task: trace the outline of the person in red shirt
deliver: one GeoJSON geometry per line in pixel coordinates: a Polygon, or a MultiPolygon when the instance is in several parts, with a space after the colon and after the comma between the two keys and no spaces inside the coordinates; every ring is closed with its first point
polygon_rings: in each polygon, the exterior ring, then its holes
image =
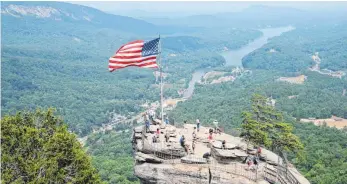
{"type": "Polygon", "coordinates": [[[262,152],[260,145],[257,150],[258,157],[261,153],[261,150],[262,152]]]}
{"type": "Polygon", "coordinates": [[[157,138],[159,138],[160,132],[159,128],[157,128],[156,135],[157,133],[157,138]]]}
{"type": "Polygon", "coordinates": [[[208,139],[211,140],[212,140],[212,134],[209,134],[208,139]]]}

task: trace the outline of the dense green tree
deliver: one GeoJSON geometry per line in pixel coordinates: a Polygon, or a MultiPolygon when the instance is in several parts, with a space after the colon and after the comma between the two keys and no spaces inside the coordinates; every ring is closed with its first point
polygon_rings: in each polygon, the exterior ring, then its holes
{"type": "Polygon", "coordinates": [[[285,151],[292,151],[294,152],[303,149],[303,146],[298,137],[293,134],[293,128],[290,124],[283,122],[283,118],[282,114],[274,109],[267,98],[258,94],[254,94],[252,98],[252,112],[245,112],[241,115],[243,116],[242,131],[241,136],[246,137],[247,140],[257,145],[264,145],[271,148],[276,151],[280,152],[285,151]]]}
{"type": "Polygon", "coordinates": [[[2,178],[1,183],[78,183],[82,184],[87,183],[101,183],[100,177],[96,170],[92,167],[90,158],[83,150],[75,135],[68,132],[67,128],[61,119],[53,114],[53,109],[46,110],[48,111],[37,110],[34,112],[18,112],[12,116],[6,115],[1,120],[1,170],[2,178]]]}

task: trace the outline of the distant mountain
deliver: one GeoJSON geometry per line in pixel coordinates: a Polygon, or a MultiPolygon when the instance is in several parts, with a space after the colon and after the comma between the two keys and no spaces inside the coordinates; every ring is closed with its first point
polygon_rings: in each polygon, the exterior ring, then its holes
{"type": "Polygon", "coordinates": [[[46,23],[52,21],[64,23],[82,24],[101,28],[109,28],[124,32],[143,35],[164,34],[168,34],[179,31],[184,30],[180,28],[174,27],[158,26],[139,19],[106,13],[96,9],[85,6],[59,2],[2,2],[1,12],[3,21],[12,23],[14,21],[27,24],[29,19],[31,23],[35,22],[46,23]]]}
{"type": "Polygon", "coordinates": [[[280,7],[260,5],[254,5],[247,8],[240,12],[228,12],[206,15],[195,15],[183,17],[175,18],[143,18],[143,20],[159,25],[172,25],[204,27],[248,27],[255,28],[272,27],[292,25],[296,25],[315,24],[320,21],[328,21],[337,22],[343,20],[347,20],[347,16],[343,15],[342,11],[330,12],[325,12],[323,11],[318,13],[313,11],[305,11],[289,7],[280,7]]]}

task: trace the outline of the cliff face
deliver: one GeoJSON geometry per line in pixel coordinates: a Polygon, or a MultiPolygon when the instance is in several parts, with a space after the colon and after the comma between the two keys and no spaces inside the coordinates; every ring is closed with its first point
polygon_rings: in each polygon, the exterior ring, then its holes
{"type": "Polygon", "coordinates": [[[144,163],[135,166],[135,175],[140,178],[142,184],[153,184],[157,183],[164,184],[181,184],[204,183],[209,183],[209,179],[211,176],[211,183],[216,184],[253,184],[257,183],[246,178],[235,175],[229,175],[229,177],[227,172],[217,171],[210,167],[210,173],[208,168],[203,166],[182,164],[159,164],[144,163]]]}
{"type": "Polygon", "coordinates": [[[144,184],[161,183],[175,184],[178,183],[203,183],[248,184],[276,182],[277,181],[282,184],[305,184],[309,183],[302,175],[293,168],[286,165],[281,158],[272,152],[263,148],[260,154],[257,154],[257,150],[251,145],[248,146],[241,138],[232,136],[224,133],[216,134],[212,133],[212,139],[208,139],[210,127],[202,127],[197,131],[192,124],[185,124],[183,128],[179,128],[169,125],[151,125],[147,132],[144,126],[134,128],[133,141],[134,155],[136,161],[135,170],[135,174],[144,184]],[[183,135],[185,138],[185,143],[186,147],[181,146],[179,140],[183,135]],[[210,157],[204,157],[205,153],[210,153],[210,157]],[[222,147],[222,141],[226,142],[224,147],[222,147]],[[157,130],[159,130],[160,134],[156,134],[157,130]],[[156,138],[158,140],[153,142],[156,138]]]}

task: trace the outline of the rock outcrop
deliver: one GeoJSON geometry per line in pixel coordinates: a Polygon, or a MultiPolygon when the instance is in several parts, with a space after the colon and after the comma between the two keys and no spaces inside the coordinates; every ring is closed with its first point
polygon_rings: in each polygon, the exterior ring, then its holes
{"type": "Polygon", "coordinates": [[[208,139],[210,127],[201,127],[199,131],[196,130],[195,125],[189,124],[185,124],[183,128],[178,128],[171,125],[160,125],[151,125],[146,131],[146,127],[142,126],[134,128],[133,137],[133,147],[135,152],[134,156],[136,161],[135,168],[135,174],[143,184],[161,183],[165,184],[192,183],[251,184],[259,183],[264,184],[274,182],[285,184],[293,183],[298,184],[309,184],[308,180],[303,177],[295,168],[284,166],[283,160],[276,154],[262,147],[260,155],[254,146],[249,145],[240,138],[223,133],[218,134],[212,133],[212,139],[208,139]],[[184,145],[181,145],[180,139],[183,135],[185,138],[184,145]],[[225,141],[224,146],[221,141],[225,141]],[[157,131],[159,128],[159,135],[157,131]],[[257,164],[251,164],[256,162],[257,164]]]}

